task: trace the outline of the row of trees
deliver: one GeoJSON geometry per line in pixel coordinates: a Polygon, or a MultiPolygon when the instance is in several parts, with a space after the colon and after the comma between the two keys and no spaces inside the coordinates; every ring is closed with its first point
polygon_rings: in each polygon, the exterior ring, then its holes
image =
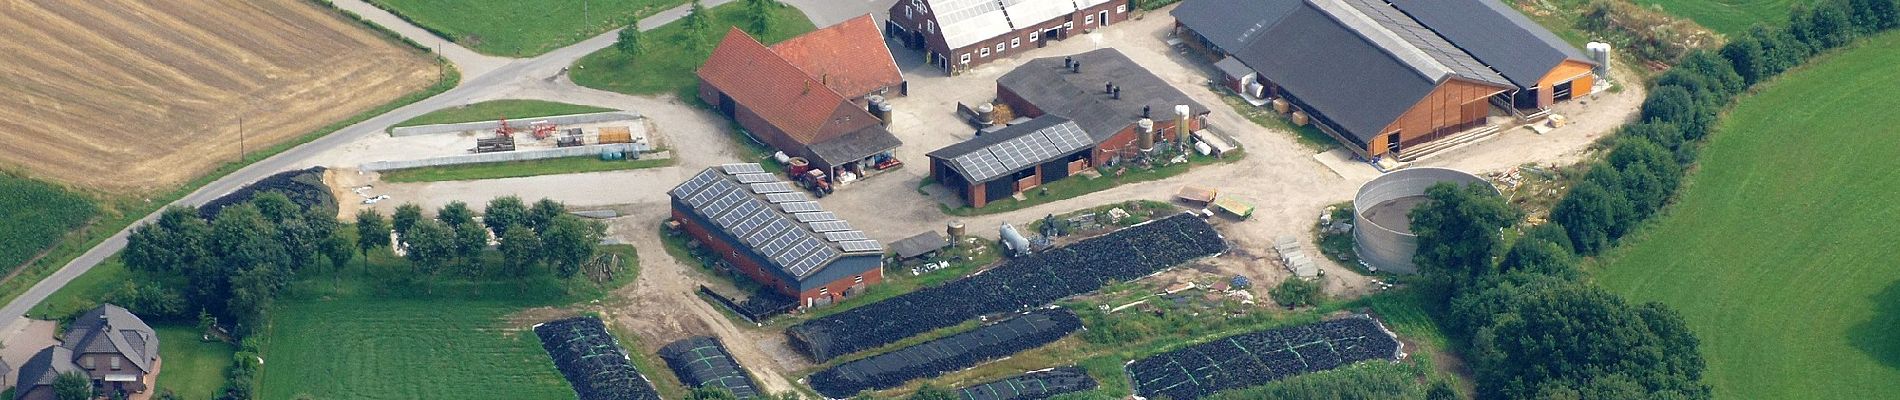
{"type": "Polygon", "coordinates": [[[482,220],[478,223],[470,206],[460,201],[451,202],[437,210],[435,218],[425,218],[421,207],[414,204],[401,204],[387,220],[376,210],[362,210],[355,216],[358,232],[357,250],[363,252],[389,246],[391,232],[400,239],[404,257],[410,261],[422,278],[433,278],[443,272],[453,270],[472,276],[488,272],[482,256],[493,238],[501,258],[499,275],[507,277],[527,276],[544,265],[563,278],[572,277],[597,254],[597,245],[605,234],[605,225],[569,214],[561,203],[546,198],[529,205],[517,197],[509,196],[494,199],[487,203],[482,220]]]}
{"type": "Polygon", "coordinates": [[[1481,398],[1708,398],[1711,390],[1699,380],[1704,367],[1696,339],[1676,313],[1657,303],[1631,304],[1582,280],[1578,257],[1600,254],[1665,207],[1675,193],[1702,140],[1713,131],[1719,112],[1747,89],[1828,50],[1848,44],[1857,37],[1900,27],[1900,9],[1893,0],[1828,0],[1809,7],[1796,7],[1785,29],[1758,27],[1716,51],[1693,51],[1659,78],[1641,108],[1641,121],[1620,128],[1608,156],[1592,165],[1552,210],[1550,223],[1528,229],[1508,246],[1503,232],[1517,225],[1523,215],[1487,188],[1443,185],[1428,190],[1429,201],[1413,211],[1412,218],[1420,248],[1415,260],[1430,282],[1447,290],[1450,307],[1444,318],[1449,333],[1467,342],[1468,358],[1481,398]]]}
{"type": "Polygon", "coordinates": [[[1597,162],[1552,210],[1551,221],[1563,226],[1577,254],[1594,255],[1610,247],[1666,204],[1677,188],[1687,166],[1695,161],[1697,146],[1713,129],[1719,112],[1750,87],[1798,65],[1826,51],[1848,44],[1856,38],[1900,27],[1900,6],[1893,0],[1827,0],[1808,6],[1796,5],[1785,28],[1756,27],[1716,51],[1693,51],[1678,64],[1660,77],[1642,106],[1640,122],[1622,127],[1616,136],[1616,146],[1605,160],[1597,162]]]}
{"type": "Polygon", "coordinates": [[[1564,398],[1587,399],[1667,398],[1697,399],[1710,398],[1709,388],[1700,382],[1703,365],[1696,339],[1675,313],[1656,303],[1633,305],[1583,280],[1577,260],[1569,248],[1571,241],[1560,227],[1548,224],[1529,229],[1508,246],[1503,233],[1518,224],[1523,214],[1483,184],[1462,187],[1442,183],[1427,190],[1428,201],[1412,211],[1413,228],[1420,247],[1415,260],[1432,286],[1445,289],[1451,307],[1441,318],[1449,335],[1466,342],[1466,361],[1470,365],[1480,398],[1564,398]]]}
{"type": "MultiPolygon", "coordinates": [[[[688,13],[681,21],[688,39],[683,45],[696,52],[709,51],[707,39],[714,35],[711,17],[700,0],[692,0],[688,13]]],[[[744,30],[762,39],[774,26],[773,9],[783,6],[775,0],[745,0],[745,5],[747,12],[744,30]]],[[[639,56],[644,54],[643,34],[638,27],[639,20],[635,18],[629,22],[625,28],[620,31],[615,46],[619,51],[632,56],[639,56]]]]}

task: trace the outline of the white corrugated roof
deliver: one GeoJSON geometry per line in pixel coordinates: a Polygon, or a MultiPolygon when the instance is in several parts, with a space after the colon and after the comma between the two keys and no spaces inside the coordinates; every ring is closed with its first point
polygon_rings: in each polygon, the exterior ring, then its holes
{"type": "Polygon", "coordinates": [[[966,18],[955,23],[945,23],[942,28],[947,46],[952,49],[964,47],[975,43],[1002,35],[1012,31],[1009,22],[1000,9],[996,12],[980,14],[966,18]]]}
{"type": "Polygon", "coordinates": [[[1068,0],[1002,0],[1003,7],[1012,23],[1017,26],[1027,26],[1071,14],[1077,10],[1074,3],[1068,0]]]}

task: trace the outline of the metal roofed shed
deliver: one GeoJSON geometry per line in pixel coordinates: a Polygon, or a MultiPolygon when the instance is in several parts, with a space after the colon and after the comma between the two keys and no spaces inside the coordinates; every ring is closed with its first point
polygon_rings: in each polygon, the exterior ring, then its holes
{"type": "Polygon", "coordinates": [[[882,244],[855,230],[801,195],[788,183],[774,179],[768,182],[742,183],[756,178],[762,169],[756,164],[727,164],[706,169],[671,190],[673,220],[679,221],[682,229],[723,256],[726,261],[753,279],[789,296],[798,297],[802,307],[826,304],[856,293],[881,280],[882,244]]]}
{"type": "Polygon", "coordinates": [[[930,157],[948,160],[948,165],[972,182],[981,182],[1025,168],[1063,157],[1078,150],[1088,149],[1093,143],[1078,125],[1066,118],[1049,116],[1034,119],[1026,123],[1015,125],[931,152],[930,157]]]}
{"type": "Polygon", "coordinates": [[[939,232],[932,230],[891,243],[890,247],[900,259],[909,259],[927,255],[950,246],[949,241],[939,232]]]}

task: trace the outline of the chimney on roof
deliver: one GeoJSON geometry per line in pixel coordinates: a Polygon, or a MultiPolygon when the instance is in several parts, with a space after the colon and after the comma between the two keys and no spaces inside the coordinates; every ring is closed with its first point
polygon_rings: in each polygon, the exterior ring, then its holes
{"type": "Polygon", "coordinates": [[[1079,73],[1082,65],[1082,63],[1078,61],[1072,64],[1071,67],[1072,72],[1077,73],[1079,73]]]}
{"type": "Polygon", "coordinates": [[[1074,62],[1073,61],[1071,56],[1065,56],[1064,63],[1064,68],[1070,68],[1072,67],[1074,62]]]}
{"type": "Polygon", "coordinates": [[[1113,88],[1112,93],[1112,98],[1116,100],[1121,99],[1121,87],[1118,86],[1113,88]]]}
{"type": "Polygon", "coordinates": [[[1111,94],[1113,93],[1115,88],[1112,82],[1108,82],[1106,83],[1105,84],[1105,94],[1111,94]]]}
{"type": "Polygon", "coordinates": [[[1144,119],[1150,118],[1151,106],[1145,105],[1143,106],[1141,117],[1144,119]]]}

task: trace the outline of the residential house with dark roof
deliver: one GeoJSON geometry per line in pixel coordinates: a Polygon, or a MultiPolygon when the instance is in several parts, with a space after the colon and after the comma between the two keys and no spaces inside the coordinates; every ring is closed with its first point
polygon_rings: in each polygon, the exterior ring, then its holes
{"type": "Polygon", "coordinates": [[[998,79],[997,100],[1027,121],[928,153],[932,179],[961,194],[974,208],[1095,167],[1131,159],[1162,144],[1179,142],[1186,132],[1202,129],[1209,110],[1116,50],[1100,49],[1068,56],[1040,58],[1028,62],[998,79]]]}
{"type": "Polygon", "coordinates": [[[848,173],[859,177],[873,171],[877,163],[890,158],[892,150],[902,144],[886,127],[887,123],[871,113],[867,96],[900,94],[904,81],[888,49],[882,45],[874,20],[867,14],[769,47],[739,29],[731,29],[699,71],[698,96],[721,114],[733,119],[753,138],[789,156],[807,159],[813,168],[826,170],[832,178],[848,173]]]}
{"type": "Polygon", "coordinates": [[[78,372],[93,380],[95,392],[103,394],[144,392],[151,387],[159,367],[159,341],[154,330],[135,315],[116,305],[106,304],[80,315],[69,326],[59,345],[46,348],[20,366],[14,399],[53,399],[52,383],[60,374],[78,372]]]}
{"type": "Polygon", "coordinates": [[[708,168],[670,190],[672,217],[688,235],[720,255],[723,261],[758,282],[798,300],[800,308],[826,305],[860,293],[882,280],[883,245],[822,208],[790,183],[782,181],[759,165],[746,163],[724,165],[708,168]]]}
{"type": "Polygon", "coordinates": [[[884,34],[895,38],[909,47],[924,49],[926,62],[948,73],[954,73],[1001,58],[1046,45],[1048,41],[1066,39],[1079,29],[1084,32],[1127,20],[1130,16],[1130,0],[899,0],[890,7],[884,34]]]}
{"type": "Polygon", "coordinates": [[[1512,115],[1547,108],[1551,103],[1586,94],[1592,90],[1591,61],[1547,31],[1501,3],[1485,0],[1189,0],[1171,12],[1188,44],[1211,58],[1230,88],[1261,98],[1281,98],[1316,122],[1318,127],[1366,159],[1385,155],[1414,156],[1443,147],[1428,142],[1486,131],[1496,104],[1512,115]]]}

